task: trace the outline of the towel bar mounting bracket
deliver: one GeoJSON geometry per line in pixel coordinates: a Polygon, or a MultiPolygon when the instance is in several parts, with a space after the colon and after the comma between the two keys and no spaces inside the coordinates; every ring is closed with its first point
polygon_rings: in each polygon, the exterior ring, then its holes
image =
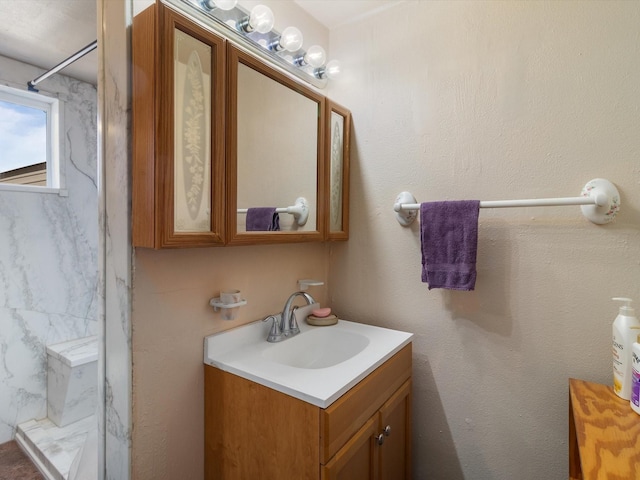
{"type": "MultiPolygon", "coordinates": [[[[410,226],[415,220],[417,216],[417,210],[412,210],[396,209],[394,208],[397,221],[403,226],[410,226]]],[[[403,190],[396,198],[394,205],[404,204],[409,203],[413,204],[417,203],[416,198],[409,192],[403,190]]]]}

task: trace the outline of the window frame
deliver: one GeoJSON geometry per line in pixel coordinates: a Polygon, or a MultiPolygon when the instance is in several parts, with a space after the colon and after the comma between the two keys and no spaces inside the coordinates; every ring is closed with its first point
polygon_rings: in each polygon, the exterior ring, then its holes
{"type": "Polygon", "coordinates": [[[20,105],[45,111],[46,115],[46,140],[47,144],[46,153],[46,186],[20,185],[15,185],[4,183],[0,183],[0,189],[19,190],[45,189],[49,191],[61,189],[61,165],[60,161],[61,153],[60,130],[61,119],[60,110],[60,100],[43,94],[19,89],[5,85],[0,84],[0,100],[20,105]]]}

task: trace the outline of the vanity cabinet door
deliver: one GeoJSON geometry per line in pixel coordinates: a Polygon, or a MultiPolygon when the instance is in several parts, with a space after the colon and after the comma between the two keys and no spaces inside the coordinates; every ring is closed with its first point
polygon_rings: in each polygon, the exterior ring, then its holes
{"type": "Polygon", "coordinates": [[[374,480],[378,478],[378,462],[376,460],[376,447],[375,436],[378,430],[378,422],[375,416],[368,420],[365,424],[331,460],[326,465],[322,466],[321,480],[374,480]]]}
{"type": "Polygon", "coordinates": [[[322,469],[321,480],[411,480],[411,380],[407,380],[362,427],[332,458],[322,469]]]}
{"type": "Polygon", "coordinates": [[[132,225],[134,246],[161,248],[216,245],[224,243],[224,118],[225,40],[196,25],[178,13],[159,2],[136,16],[133,25],[133,142],[134,146],[132,225]]]}
{"type": "Polygon", "coordinates": [[[384,404],[379,413],[378,435],[382,434],[385,442],[379,446],[379,480],[397,480],[402,479],[411,480],[411,381],[409,380],[384,404]]]}

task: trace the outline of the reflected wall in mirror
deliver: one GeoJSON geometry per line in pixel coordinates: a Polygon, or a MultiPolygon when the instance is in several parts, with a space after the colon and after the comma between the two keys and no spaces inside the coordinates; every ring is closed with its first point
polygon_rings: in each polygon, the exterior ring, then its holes
{"type": "Polygon", "coordinates": [[[322,230],[324,223],[324,121],[325,98],[231,45],[228,51],[228,105],[227,140],[228,144],[227,165],[227,219],[230,244],[315,241],[322,240],[322,230]],[[297,213],[296,205],[309,209],[307,219],[297,213]],[[275,212],[277,221],[271,221],[275,212]],[[295,215],[286,211],[296,211],[295,215]]]}
{"type": "Polygon", "coordinates": [[[328,227],[327,240],[348,240],[349,212],[349,176],[351,115],[348,110],[332,101],[328,100],[327,131],[327,185],[328,193],[327,197],[328,227]]]}

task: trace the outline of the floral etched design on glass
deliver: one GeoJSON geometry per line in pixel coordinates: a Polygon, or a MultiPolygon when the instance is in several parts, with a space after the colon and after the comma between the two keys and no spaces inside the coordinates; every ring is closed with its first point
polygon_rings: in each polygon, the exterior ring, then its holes
{"type": "Polygon", "coordinates": [[[187,67],[187,83],[185,87],[185,116],[183,124],[184,134],[184,153],[183,162],[185,191],[189,214],[194,221],[196,219],[202,200],[202,185],[204,181],[204,170],[203,147],[202,143],[204,122],[204,100],[202,82],[202,66],[197,52],[193,51],[190,55],[187,67]]]}
{"type": "Polygon", "coordinates": [[[175,84],[174,88],[175,102],[175,146],[174,223],[176,232],[206,232],[211,228],[210,207],[210,162],[211,140],[209,133],[210,117],[210,97],[211,47],[178,30],[175,30],[175,84]]]}
{"type": "Polygon", "coordinates": [[[330,231],[342,230],[342,181],[343,159],[343,139],[344,117],[332,111],[331,116],[331,151],[330,184],[330,231]]]}

